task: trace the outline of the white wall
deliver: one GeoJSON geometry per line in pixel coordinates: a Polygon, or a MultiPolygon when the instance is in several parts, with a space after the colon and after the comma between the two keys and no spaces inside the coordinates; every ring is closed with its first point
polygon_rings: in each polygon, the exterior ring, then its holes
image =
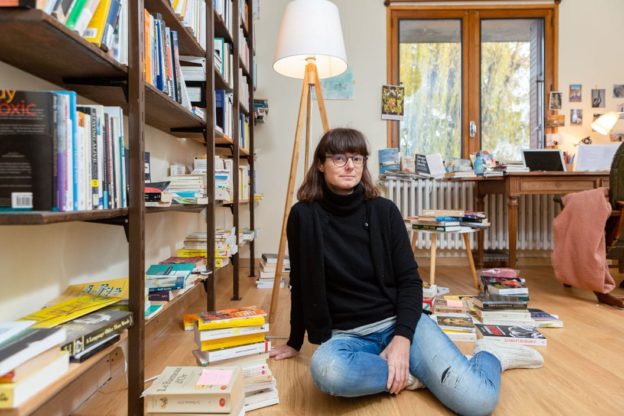
{"type": "MultiPolygon", "coordinates": [[[[258,88],[254,96],[268,99],[270,110],[265,124],[256,125],[255,144],[257,150],[257,191],[264,194],[264,200],[256,209],[256,227],[259,231],[256,248],[257,258],[261,252],[276,252],[278,244],[289,171],[302,81],[280,75],[272,70],[273,59],[277,35],[282,14],[288,0],[260,0],[260,17],[256,22],[258,77],[258,88]]],[[[377,149],[386,145],[386,124],[380,118],[381,87],[386,81],[386,13],[382,0],[338,0],[333,2],[339,7],[348,62],[355,79],[353,100],[344,101],[326,100],[326,108],[330,127],[352,127],[363,131],[369,140],[372,155],[368,162],[376,176],[377,169],[377,149]]],[[[320,117],[313,101],[310,155],[314,150],[322,132],[320,117]]],[[[303,176],[303,144],[300,151],[299,171],[295,194],[303,176]]]]}
{"type": "MultiPolygon", "coordinates": [[[[589,90],[594,87],[605,88],[607,92],[606,110],[615,108],[611,90],[614,83],[624,83],[624,54],[616,50],[624,18],[624,0],[565,0],[560,4],[559,89],[565,92],[562,114],[566,114],[567,126],[560,129],[565,148],[579,139],[589,135],[592,113],[589,90]],[[567,92],[570,83],[583,83],[583,101],[580,108],[584,109],[583,126],[569,126],[570,105],[567,92]]],[[[257,252],[276,252],[278,243],[297,113],[301,85],[295,80],[278,75],[271,68],[279,23],[287,0],[260,0],[260,19],[256,22],[258,69],[258,89],[255,96],[269,99],[270,112],[266,123],[256,127],[256,146],[262,150],[258,154],[258,190],[266,196],[257,210],[256,223],[261,232],[257,242],[257,252]]],[[[376,155],[378,149],[386,147],[386,123],[380,120],[380,90],[386,79],[386,10],[382,0],[333,0],[340,10],[349,64],[355,77],[354,99],[350,101],[326,101],[330,127],[349,126],[363,131],[369,139],[372,155],[369,165],[374,177],[378,172],[376,155]]],[[[313,120],[313,145],[317,143],[320,133],[320,120],[315,112],[313,120]]],[[[608,140],[604,137],[595,137],[596,142],[608,140]]],[[[302,175],[300,171],[296,188],[301,182],[302,175]]]]}
{"type": "Polygon", "coordinates": [[[586,136],[591,136],[594,143],[609,142],[608,137],[592,132],[590,127],[593,120],[593,114],[615,110],[617,104],[624,103],[624,99],[614,99],[612,92],[613,84],[624,84],[624,56],[621,45],[621,29],[624,23],[624,0],[564,0],[560,6],[559,82],[558,87],[563,93],[563,103],[561,112],[566,118],[566,126],[558,130],[561,135],[563,148],[574,153],[574,144],[586,136]],[[606,89],[606,108],[591,108],[591,89],[606,89]],[[570,84],[582,84],[582,103],[570,103],[568,99],[568,89],[570,84]],[[579,126],[570,126],[570,112],[572,108],[583,108],[583,124],[579,126]]]}

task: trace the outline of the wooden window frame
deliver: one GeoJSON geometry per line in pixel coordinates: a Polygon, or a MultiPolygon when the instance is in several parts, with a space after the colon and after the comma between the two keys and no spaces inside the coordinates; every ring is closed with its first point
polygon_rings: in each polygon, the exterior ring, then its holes
{"type": "MultiPolygon", "coordinates": [[[[476,79],[480,72],[480,19],[513,18],[543,18],[545,46],[544,63],[545,71],[544,75],[545,109],[549,108],[549,91],[557,91],[558,58],[558,3],[549,4],[515,5],[495,6],[485,5],[391,6],[387,8],[387,83],[393,85],[399,83],[399,21],[410,19],[462,19],[462,40],[467,40],[467,46],[462,48],[461,56],[462,62],[462,74],[461,153],[462,158],[468,158],[469,154],[480,150],[481,143],[480,106],[480,85],[476,82],[468,83],[468,79],[476,79]],[[470,139],[468,129],[469,120],[476,120],[479,140],[470,139]],[[464,90],[464,85],[468,85],[468,91],[464,90]]],[[[387,121],[387,147],[399,147],[399,121],[387,121]]]]}

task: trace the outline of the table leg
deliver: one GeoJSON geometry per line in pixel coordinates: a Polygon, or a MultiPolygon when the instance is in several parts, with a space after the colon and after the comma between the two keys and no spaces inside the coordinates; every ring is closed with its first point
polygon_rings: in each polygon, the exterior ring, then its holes
{"type": "Polygon", "coordinates": [[[437,233],[433,232],[435,233],[431,233],[431,242],[430,275],[430,283],[431,285],[435,284],[435,271],[436,263],[437,241],[437,233]]]}
{"type": "Polygon", "coordinates": [[[470,267],[472,278],[473,276],[473,283],[475,288],[479,289],[479,280],[477,274],[473,257],[471,249],[469,234],[464,232],[463,238],[470,267]]]}
{"type": "MultiPolygon", "coordinates": [[[[485,230],[482,229],[477,231],[477,265],[482,268],[484,264],[484,236],[485,230]]],[[[484,195],[478,193],[477,189],[476,204],[476,212],[484,212],[484,195]]]]}
{"type": "Polygon", "coordinates": [[[508,222],[509,244],[509,255],[508,266],[514,269],[516,265],[517,235],[517,228],[518,206],[518,196],[508,196],[508,222]]]}

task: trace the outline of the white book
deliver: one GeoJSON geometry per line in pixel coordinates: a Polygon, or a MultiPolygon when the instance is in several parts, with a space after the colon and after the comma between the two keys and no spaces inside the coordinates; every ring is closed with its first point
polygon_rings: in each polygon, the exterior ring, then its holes
{"type": "Polygon", "coordinates": [[[18,383],[4,385],[11,390],[8,396],[8,400],[6,403],[3,399],[0,404],[0,408],[14,408],[19,406],[38,393],[64,374],[69,368],[69,354],[65,351],[59,351],[57,358],[35,371],[28,377],[18,383]]]}
{"type": "Polygon", "coordinates": [[[271,341],[263,341],[263,342],[212,351],[203,351],[195,350],[193,351],[196,357],[201,364],[204,365],[203,363],[209,364],[216,363],[222,366],[222,361],[237,358],[263,353],[268,353],[271,348],[271,341]]]}
{"type": "Polygon", "coordinates": [[[269,406],[274,405],[279,403],[279,397],[278,390],[276,388],[256,393],[245,396],[245,402],[244,407],[246,411],[250,411],[269,406]]]}
{"type": "Polygon", "coordinates": [[[11,338],[33,325],[36,321],[28,320],[24,320],[20,321],[14,321],[0,322],[0,345],[11,338]]]}
{"type": "Polygon", "coordinates": [[[269,332],[269,324],[267,323],[260,326],[239,327],[208,330],[199,331],[195,326],[195,338],[197,342],[219,339],[237,336],[269,332]]]}

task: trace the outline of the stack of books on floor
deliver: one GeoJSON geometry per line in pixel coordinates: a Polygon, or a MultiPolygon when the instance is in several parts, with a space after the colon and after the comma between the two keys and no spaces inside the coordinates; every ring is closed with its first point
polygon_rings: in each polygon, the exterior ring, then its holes
{"type": "Polygon", "coordinates": [[[265,320],[266,315],[265,310],[253,306],[240,308],[224,309],[218,311],[184,315],[185,329],[194,329],[198,349],[193,351],[199,365],[208,367],[219,366],[239,366],[242,372],[245,397],[245,410],[251,410],[279,403],[279,398],[276,382],[267,364],[268,354],[272,344],[264,338],[269,330],[269,325],[265,320]]]}
{"type": "MultiPolygon", "coordinates": [[[[273,253],[263,253],[261,256],[260,271],[260,275],[256,282],[256,286],[258,289],[269,288],[273,288],[276,271],[277,259],[277,254],[273,253]]],[[[289,256],[287,254],[284,259],[282,270],[282,278],[280,282],[280,288],[285,287],[285,279],[289,276],[290,266],[289,256]]]]}
{"type": "Polygon", "coordinates": [[[20,406],[64,374],[69,368],[69,353],[60,349],[66,338],[66,331],[63,327],[32,329],[33,321],[12,321],[0,323],[0,409],[14,408],[20,406]]]}
{"type": "Polygon", "coordinates": [[[477,337],[474,320],[468,311],[468,307],[463,299],[464,296],[445,295],[444,297],[435,299],[432,308],[433,313],[432,317],[442,330],[452,341],[467,342],[475,342],[477,337]]]}
{"type": "Polygon", "coordinates": [[[244,403],[244,396],[242,371],[236,367],[217,367],[213,368],[193,367],[166,367],[158,377],[144,393],[147,415],[160,415],[167,414],[184,415],[189,414],[241,416],[245,414],[244,403]]]}
{"type": "Polygon", "coordinates": [[[545,337],[539,332],[528,308],[529,294],[525,279],[520,276],[517,270],[506,268],[481,270],[479,273],[484,291],[478,296],[472,299],[474,310],[481,323],[476,325],[481,337],[493,342],[497,342],[545,346],[547,342],[545,337]]]}

